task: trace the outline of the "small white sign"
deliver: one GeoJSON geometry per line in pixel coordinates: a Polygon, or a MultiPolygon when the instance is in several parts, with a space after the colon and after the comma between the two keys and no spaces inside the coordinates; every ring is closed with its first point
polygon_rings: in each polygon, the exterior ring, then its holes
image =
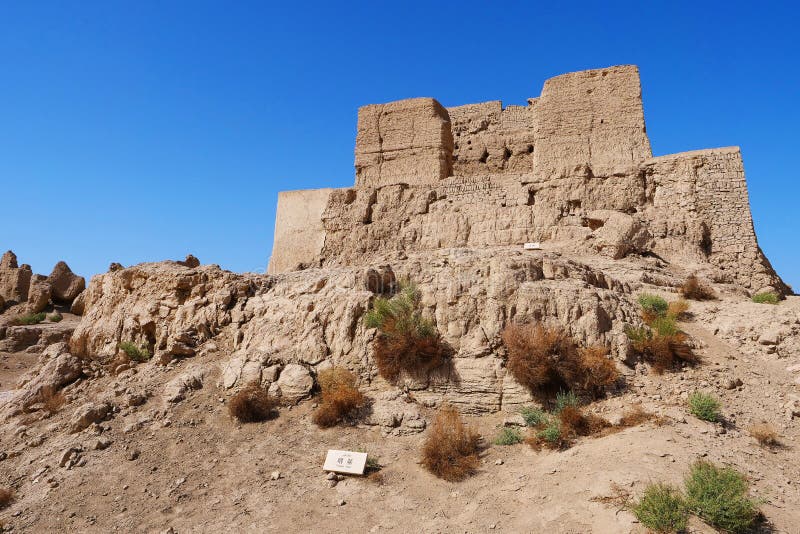
{"type": "Polygon", "coordinates": [[[328,450],[323,469],[327,471],[337,472],[351,474],[363,475],[365,469],[367,458],[367,453],[336,450],[328,450]]]}
{"type": "Polygon", "coordinates": [[[538,242],[532,242],[528,243],[524,243],[524,250],[541,250],[541,244],[538,242]]]}

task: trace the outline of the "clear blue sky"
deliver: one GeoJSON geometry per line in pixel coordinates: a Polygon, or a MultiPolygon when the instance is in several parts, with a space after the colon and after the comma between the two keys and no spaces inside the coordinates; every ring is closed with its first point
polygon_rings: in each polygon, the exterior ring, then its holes
{"type": "Polygon", "coordinates": [[[0,249],[12,249],[38,272],[47,273],[59,258],[86,276],[105,271],[110,262],[132,263],[181,258],[187,253],[235,271],[264,271],[271,249],[276,195],[279,190],[351,185],[357,106],[409,97],[433,96],[446,106],[497,99],[517,105],[538,94],[545,78],[570,71],[632,63],[640,66],[648,132],[655,155],[727,145],[742,146],[756,230],[762,247],[780,274],[800,289],[798,142],[800,82],[799,8],[794,3],[678,2],[380,2],[326,2],[86,1],[3,2],[0,8],[0,181],[0,249]]]}

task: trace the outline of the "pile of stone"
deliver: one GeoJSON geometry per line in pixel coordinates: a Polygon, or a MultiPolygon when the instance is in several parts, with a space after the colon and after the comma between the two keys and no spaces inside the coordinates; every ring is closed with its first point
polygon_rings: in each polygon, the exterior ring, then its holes
{"type": "Polygon", "coordinates": [[[0,260],[0,310],[10,306],[18,305],[20,314],[32,314],[41,312],[51,305],[69,306],[72,312],[79,315],[83,313],[82,294],[86,286],[85,279],[73,273],[68,265],[64,261],[57,262],[49,276],[32,273],[30,265],[24,264],[20,266],[16,256],[12,251],[7,251],[0,260]]]}

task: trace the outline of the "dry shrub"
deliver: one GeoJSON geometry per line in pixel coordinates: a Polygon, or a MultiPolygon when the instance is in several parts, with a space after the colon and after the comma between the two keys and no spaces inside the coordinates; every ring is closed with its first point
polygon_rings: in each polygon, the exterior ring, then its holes
{"type": "Polygon", "coordinates": [[[680,289],[681,295],[685,298],[695,300],[713,300],[717,298],[716,294],[713,289],[700,281],[696,275],[691,275],[686,280],[680,289]]]}
{"type": "Polygon", "coordinates": [[[652,365],[653,371],[657,374],[661,374],[668,370],[678,368],[682,363],[695,364],[700,362],[699,356],[695,354],[688,344],[686,335],[680,332],[668,335],[651,335],[633,339],[633,349],[652,365]]]}
{"type": "Polygon", "coordinates": [[[616,426],[619,429],[637,426],[647,422],[652,422],[658,426],[663,426],[666,422],[666,418],[654,414],[645,410],[639,405],[635,405],[623,412],[623,414],[619,422],[616,426]]]}
{"type": "Polygon", "coordinates": [[[442,365],[449,354],[437,333],[429,336],[420,336],[410,332],[401,332],[396,329],[396,324],[394,320],[389,320],[385,324],[375,343],[374,354],[380,375],[390,382],[396,382],[402,372],[423,376],[432,370],[442,365]]]}
{"type": "Polygon", "coordinates": [[[673,301],[669,303],[668,308],[667,315],[673,317],[677,319],[684,319],[688,317],[689,303],[683,299],[678,299],[680,300],[673,301]]]}
{"type": "Polygon", "coordinates": [[[462,480],[476,471],[479,464],[478,452],[480,436],[464,425],[457,411],[453,407],[445,406],[439,411],[432,425],[422,449],[422,462],[426,469],[438,477],[448,481],[457,481],[462,480]]]}
{"type": "Polygon", "coordinates": [[[612,425],[605,419],[596,415],[583,413],[579,408],[572,406],[568,406],[559,412],[558,417],[560,421],[562,433],[569,437],[588,436],[600,433],[612,425]]]}
{"type": "Polygon", "coordinates": [[[325,428],[331,427],[354,415],[358,410],[364,406],[366,399],[356,386],[356,377],[346,369],[333,367],[320,372],[317,379],[321,389],[321,398],[319,406],[312,416],[313,422],[319,426],[325,428]]]}
{"type": "Polygon", "coordinates": [[[756,439],[761,446],[770,447],[775,447],[780,445],[777,432],[773,426],[767,423],[761,423],[752,426],[748,430],[750,435],[756,439]]]}
{"type": "Polygon", "coordinates": [[[613,384],[619,379],[620,374],[613,360],[608,357],[608,351],[605,347],[595,346],[591,346],[580,350],[582,368],[583,369],[581,389],[591,393],[594,398],[601,396],[604,388],[613,384]]]}
{"type": "Polygon", "coordinates": [[[508,324],[501,335],[508,352],[507,367],[517,381],[543,400],[550,400],[560,391],[576,391],[594,398],[602,394],[603,388],[615,382],[619,375],[612,361],[607,358],[607,352],[601,347],[578,348],[574,341],[562,330],[557,328],[547,328],[535,322],[521,325],[508,324]]]}
{"type": "Polygon", "coordinates": [[[14,491],[10,488],[0,487],[0,509],[4,508],[11,504],[15,497],[14,491]]]}
{"type": "Polygon", "coordinates": [[[418,376],[423,376],[443,364],[449,355],[449,349],[442,340],[433,322],[422,316],[421,293],[413,284],[403,283],[398,293],[391,298],[377,297],[372,307],[365,316],[365,323],[368,328],[376,328],[380,331],[374,347],[374,353],[379,373],[390,382],[395,382],[403,371],[418,376]]]}
{"type": "Polygon", "coordinates": [[[264,421],[274,416],[277,403],[259,383],[253,382],[241,390],[232,397],[229,402],[228,407],[229,414],[241,422],[247,423],[264,421]]]}

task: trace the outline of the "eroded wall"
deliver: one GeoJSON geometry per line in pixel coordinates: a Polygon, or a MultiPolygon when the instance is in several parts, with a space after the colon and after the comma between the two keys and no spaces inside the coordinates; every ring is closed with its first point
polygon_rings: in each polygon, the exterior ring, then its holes
{"type": "Polygon", "coordinates": [[[356,187],[374,187],[401,183],[414,184],[433,183],[450,175],[452,171],[453,142],[448,112],[433,98],[416,98],[381,104],[364,106],[359,109],[355,153],[356,187]]]}
{"type": "Polygon", "coordinates": [[[318,258],[324,246],[326,233],[322,221],[322,215],[328,203],[329,198],[333,189],[327,189],[287,191],[279,193],[277,206],[273,247],[267,273],[274,274],[294,270],[303,266],[307,266],[318,258]]]}

